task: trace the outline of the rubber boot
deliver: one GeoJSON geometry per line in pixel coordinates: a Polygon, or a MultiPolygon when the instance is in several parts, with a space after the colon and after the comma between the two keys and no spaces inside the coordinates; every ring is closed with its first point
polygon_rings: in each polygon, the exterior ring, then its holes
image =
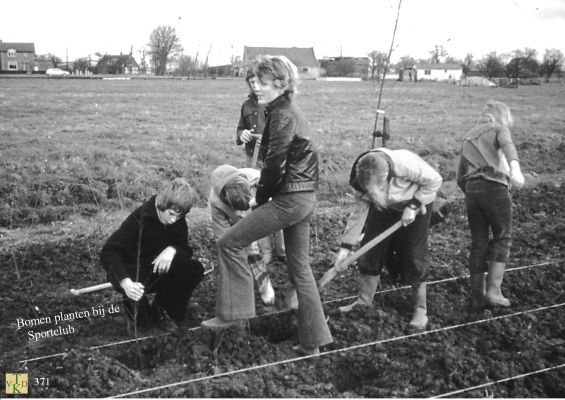
{"type": "Polygon", "coordinates": [[[368,307],[372,305],[373,299],[378,285],[380,281],[380,275],[361,275],[358,280],[358,297],[354,302],[347,306],[339,307],[339,311],[343,313],[347,313],[351,311],[355,306],[363,306],[368,307]]]}
{"type": "Polygon", "coordinates": [[[485,303],[486,287],[485,276],[484,272],[479,274],[471,274],[471,306],[473,310],[480,310],[485,307],[485,303]]]}
{"type": "Polygon", "coordinates": [[[426,294],[426,283],[420,283],[420,284],[412,286],[412,292],[414,308],[414,311],[412,319],[409,324],[409,327],[413,329],[422,330],[426,329],[428,321],[427,313],[426,294]]]}
{"type": "Polygon", "coordinates": [[[488,273],[486,283],[487,283],[486,294],[486,299],[487,303],[493,306],[509,307],[511,304],[509,300],[502,295],[501,291],[501,287],[503,279],[505,267],[505,263],[497,262],[488,262],[488,273]]]}

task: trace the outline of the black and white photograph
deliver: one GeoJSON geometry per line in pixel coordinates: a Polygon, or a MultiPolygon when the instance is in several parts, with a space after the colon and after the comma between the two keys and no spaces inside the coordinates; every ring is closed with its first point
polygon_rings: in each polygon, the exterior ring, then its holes
{"type": "Polygon", "coordinates": [[[31,0],[0,3],[0,398],[565,398],[565,0],[445,0],[257,1],[110,1],[31,0]]]}

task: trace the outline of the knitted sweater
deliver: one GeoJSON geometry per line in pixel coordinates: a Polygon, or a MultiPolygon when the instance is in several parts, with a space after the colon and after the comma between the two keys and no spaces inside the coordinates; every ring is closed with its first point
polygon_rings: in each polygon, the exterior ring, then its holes
{"type": "Polygon", "coordinates": [[[466,134],[463,141],[457,173],[457,182],[459,187],[465,192],[465,185],[468,180],[477,178],[481,178],[497,182],[508,185],[509,177],[509,168],[508,163],[514,160],[518,160],[518,155],[508,128],[494,123],[487,122],[485,123],[480,123],[468,132],[466,134]]]}

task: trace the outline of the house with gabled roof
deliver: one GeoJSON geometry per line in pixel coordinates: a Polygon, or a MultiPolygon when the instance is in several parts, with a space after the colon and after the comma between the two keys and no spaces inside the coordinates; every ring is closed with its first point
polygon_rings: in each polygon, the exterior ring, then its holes
{"type": "Polygon", "coordinates": [[[313,47],[306,48],[290,47],[256,47],[244,46],[243,61],[243,73],[245,74],[249,65],[260,56],[265,55],[283,55],[285,56],[296,65],[301,79],[317,79],[320,75],[320,65],[315,56],[313,47]]]}
{"type": "Polygon", "coordinates": [[[417,63],[411,68],[405,68],[401,71],[399,79],[405,81],[457,81],[461,78],[462,72],[462,66],[458,64],[428,63],[417,63]]]}
{"type": "Polygon", "coordinates": [[[35,48],[34,43],[27,43],[5,42],[0,41],[0,72],[5,72],[20,73],[25,72],[32,73],[34,68],[35,54],[35,48]]]}

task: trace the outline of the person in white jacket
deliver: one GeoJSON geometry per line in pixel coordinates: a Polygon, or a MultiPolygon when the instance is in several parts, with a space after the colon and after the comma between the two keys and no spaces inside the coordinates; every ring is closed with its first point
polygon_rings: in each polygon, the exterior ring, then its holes
{"type": "Polygon", "coordinates": [[[334,266],[339,270],[342,262],[357,243],[363,230],[365,234],[359,245],[363,245],[401,219],[403,227],[377,245],[357,260],[361,276],[358,282],[358,297],[352,304],[339,308],[343,312],[349,312],[356,306],[370,306],[380,279],[382,269],[386,262],[386,254],[393,249],[400,258],[399,269],[405,280],[412,285],[413,295],[414,311],[410,326],[417,329],[425,329],[428,323],[426,301],[426,287],[425,280],[429,266],[428,235],[432,204],[442,183],[441,175],[419,156],[407,150],[394,150],[380,148],[361,154],[353,164],[349,183],[354,189],[354,203],[342,238],[342,242],[334,266]]]}
{"type": "MultiPolygon", "coordinates": [[[[221,237],[226,230],[246,216],[250,200],[254,198],[254,192],[260,177],[260,171],[252,168],[243,168],[239,169],[233,166],[225,164],[218,167],[211,173],[211,189],[209,201],[213,232],[217,240],[221,237]]],[[[260,249],[258,240],[247,247],[247,257],[249,265],[262,300],[265,305],[273,305],[275,301],[275,294],[263,255],[260,249]]]]}

